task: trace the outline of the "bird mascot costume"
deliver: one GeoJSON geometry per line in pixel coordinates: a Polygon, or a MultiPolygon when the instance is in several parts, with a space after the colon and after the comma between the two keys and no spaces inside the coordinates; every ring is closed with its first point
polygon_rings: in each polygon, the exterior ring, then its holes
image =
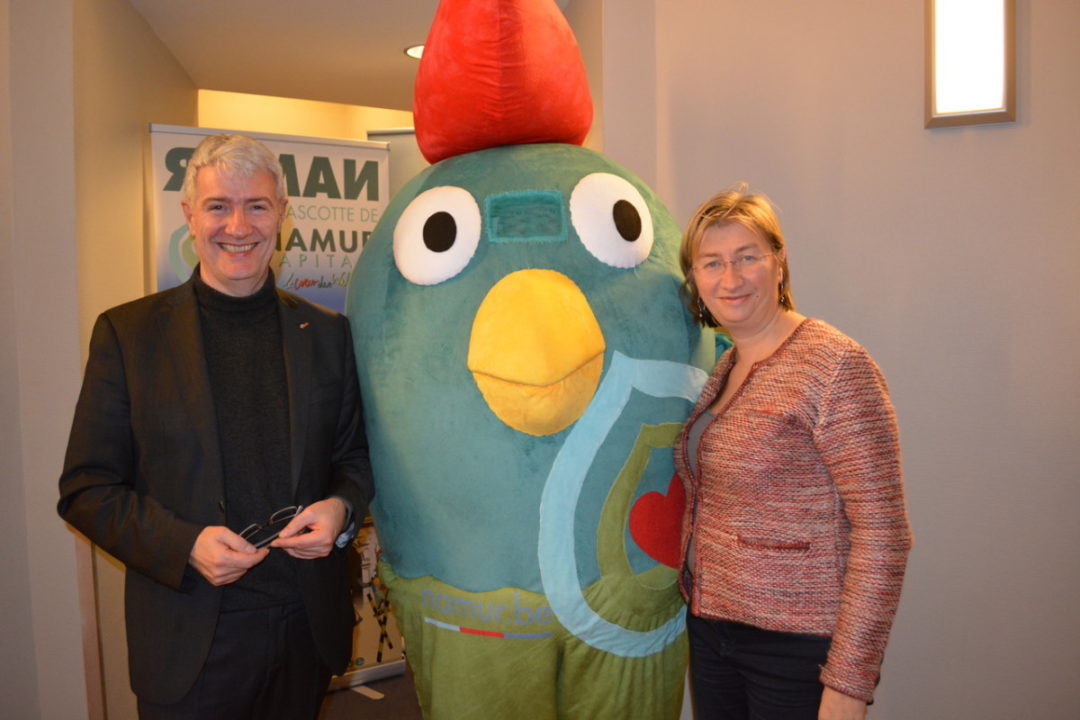
{"type": "Polygon", "coordinates": [[[432,164],[397,192],[363,251],[349,287],[347,310],[353,329],[377,490],[373,513],[383,552],[379,570],[402,629],[421,707],[428,720],[669,719],[680,714],[687,654],[684,606],[677,588],[679,522],[686,497],[673,474],[671,446],[714,361],[715,341],[694,324],[681,300],[677,257],[680,231],[663,205],[642,181],[615,161],[581,146],[592,120],[592,106],[581,56],[569,26],[553,0],[441,0],[417,75],[414,110],[419,148],[432,164]]]}

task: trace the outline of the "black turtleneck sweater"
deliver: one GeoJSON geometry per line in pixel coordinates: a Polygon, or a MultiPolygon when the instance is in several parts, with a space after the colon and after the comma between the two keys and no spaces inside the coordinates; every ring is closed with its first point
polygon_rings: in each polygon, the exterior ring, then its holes
{"type": "MultiPolygon", "coordinates": [[[[237,533],[253,523],[264,524],[272,513],[293,503],[290,491],[288,393],[277,295],[272,272],[258,292],[246,297],[235,297],[218,292],[204,283],[197,267],[194,273],[194,288],[199,308],[204,349],[215,411],[224,473],[227,525],[237,533]]],[[[268,558],[247,572],[241,579],[224,587],[222,610],[251,609],[278,605],[300,600],[292,560],[284,551],[271,548],[268,558]]]]}

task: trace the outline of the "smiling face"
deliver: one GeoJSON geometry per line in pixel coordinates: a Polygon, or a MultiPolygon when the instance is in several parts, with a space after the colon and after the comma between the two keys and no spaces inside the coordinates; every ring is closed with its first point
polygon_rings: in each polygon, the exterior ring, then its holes
{"type": "Polygon", "coordinates": [[[778,289],[782,276],[781,262],[783,250],[776,252],[761,234],[737,222],[707,228],[703,234],[693,261],[694,282],[707,309],[722,326],[734,335],[749,335],[769,325],[783,309],[779,302],[778,289]]]}
{"type": "Polygon", "coordinates": [[[268,170],[258,169],[249,174],[230,173],[212,164],[199,168],[195,181],[194,199],[190,202],[183,200],[182,205],[200,262],[201,277],[209,286],[225,294],[241,297],[250,295],[257,291],[265,280],[288,199],[278,197],[276,180],[268,170]]]}

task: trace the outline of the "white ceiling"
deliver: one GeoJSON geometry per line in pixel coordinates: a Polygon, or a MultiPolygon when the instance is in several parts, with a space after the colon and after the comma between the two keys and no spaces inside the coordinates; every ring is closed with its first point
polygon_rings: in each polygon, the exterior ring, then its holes
{"type": "Polygon", "coordinates": [[[412,110],[412,91],[417,62],[403,54],[404,47],[424,41],[439,0],[129,0],[200,89],[240,92],[407,110],[412,110]]]}
{"type": "MultiPolygon", "coordinates": [[[[198,88],[325,101],[411,111],[417,61],[404,55],[404,47],[424,42],[439,0],[128,0],[182,65],[198,88]]],[[[559,7],[565,8],[570,0],[557,0],[559,7]]]]}

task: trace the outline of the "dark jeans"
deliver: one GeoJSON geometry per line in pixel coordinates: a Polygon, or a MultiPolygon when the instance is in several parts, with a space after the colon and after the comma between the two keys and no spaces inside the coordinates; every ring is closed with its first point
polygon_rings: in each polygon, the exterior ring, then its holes
{"type": "Polygon", "coordinates": [[[734,622],[708,620],[687,614],[687,626],[689,635],[691,682],[697,720],[816,720],[823,687],[819,680],[820,668],[825,663],[831,640],[826,637],[772,631],[734,622]]]}
{"type": "Polygon", "coordinates": [[[209,655],[193,687],[179,703],[168,705],[157,705],[138,700],[139,720],[315,720],[331,675],[320,659],[312,637],[305,610],[300,603],[286,606],[246,611],[225,612],[220,615],[209,655]]]}

